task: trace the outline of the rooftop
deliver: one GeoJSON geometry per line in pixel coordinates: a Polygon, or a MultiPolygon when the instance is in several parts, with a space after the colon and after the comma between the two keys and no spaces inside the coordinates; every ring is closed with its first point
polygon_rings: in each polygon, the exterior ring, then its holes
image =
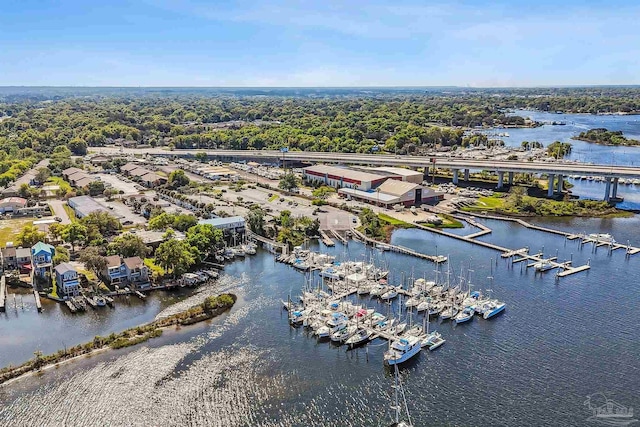
{"type": "Polygon", "coordinates": [[[87,215],[92,212],[99,211],[108,211],[103,206],[99,204],[96,200],[89,196],[76,196],[78,197],[73,197],[68,200],[69,205],[79,212],[83,215],[87,215]]]}
{"type": "Polygon", "coordinates": [[[61,263],[55,267],[55,271],[59,274],[63,274],[70,271],[74,271],[75,272],[76,270],[73,265],[70,264],[66,262],[62,262],[64,263],[61,263]]]}
{"type": "Polygon", "coordinates": [[[217,226],[226,225],[234,223],[245,223],[245,218],[241,216],[234,216],[230,217],[221,217],[209,219],[204,219],[197,222],[200,224],[209,224],[215,227],[217,226]]]}
{"type": "Polygon", "coordinates": [[[421,185],[413,183],[392,179],[388,179],[378,187],[378,190],[383,193],[390,194],[398,197],[403,195],[410,191],[414,190],[417,188],[421,188],[421,185]]]}
{"type": "Polygon", "coordinates": [[[33,254],[36,254],[43,251],[49,253],[49,254],[53,254],[55,250],[53,246],[43,242],[38,242],[31,248],[33,254]]]}
{"type": "Polygon", "coordinates": [[[139,268],[143,266],[143,261],[140,257],[136,256],[134,257],[130,257],[123,260],[124,264],[130,269],[134,269],[139,268]]]}
{"type": "Polygon", "coordinates": [[[1,200],[0,199],[0,204],[4,205],[5,204],[9,204],[26,205],[27,201],[26,199],[18,197],[8,197],[1,200]]]}
{"type": "Polygon", "coordinates": [[[383,179],[386,177],[384,176],[368,172],[365,172],[352,169],[326,165],[322,165],[318,164],[304,168],[304,172],[315,172],[323,175],[325,174],[357,180],[363,182],[367,182],[383,179]]]}
{"type": "Polygon", "coordinates": [[[385,166],[381,167],[372,168],[372,170],[377,171],[403,176],[415,176],[417,175],[422,176],[423,174],[422,172],[416,171],[410,169],[395,167],[390,167],[385,166]]]}
{"type": "Polygon", "coordinates": [[[107,267],[119,267],[121,264],[121,259],[119,255],[112,255],[106,257],[107,267]]]}

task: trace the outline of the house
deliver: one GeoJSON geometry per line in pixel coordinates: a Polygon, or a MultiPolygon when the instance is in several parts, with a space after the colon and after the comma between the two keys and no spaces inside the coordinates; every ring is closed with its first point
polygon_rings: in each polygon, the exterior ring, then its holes
{"type": "Polygon", "coordinates": [[[71,167],[62,171],[62,175],[65,180],[69,181],[69,177],[74,174],[79,173],[79,172],[83,173],[85,172],[81,169],[76,167],[71,167]]]}
{"type": "Polygon", "coordinates": [[[41,242],[37,242],[31,249],[31,261],[34,270],[34,274],[40,277],[45,277],[45,273],[49,271],[52,266],[52,260],[55,253],[55,248],[51,245],[41,242]]]}
{"type": "Polygon", "coordinates": [[[167,179],[153,172],[150,172],[146,174],[140,177],[140,178],[142,182],[146,187],[151,188],[167,183],[167,179]]]}
{"type": "Polygon", "coordinates": [[[58,296],[67,298],[73,296],[78,296],[80,293],[80,286],[78,273],[72,264],[64,262],[55,267],[56,288],[58,296]]]}
{"type": "Polygon", "coordinates": [[[241,235],[245,233],[246,227],[246,222],[243,216],[233,216],[231,217],[223,217],[208,219],[203,219],[197,222],[200,224],[209,224],[218,229],[222,230],[225,237],[237,236],[241,239],[241,235]]]}
{"type": "Polygon", "coordinates": [[[27,204],[27,200],[23,198],[19,197],[8,197],[0,200],[0,213],[12,213],[16,212],[20,209],[25,208],[27,204]]]}
{"type": "Polygon", "coordinates": [[[109,157],[102,155],[98,155],[93,157],[92,157],[90,161],[93,165],[101,165],[109,161],[110,159],[109,157]]]}
{"type": "Polygon", "coordinates": [[[141,177],[150,173],[152,173],[151,171],[147,169],[142,167],[139,167],[135,169],[129,171],[129,175],[133,177],[141,177]]]}
{"type": "Polygon", "coordinates": [[[128,163],[120,167],[121,174],[122,173],[126,175],[129,175],[130,171],[134,170],[140,167],[138,165],[134,163],[128,163]]]}
{"type": "Polygon", "coordinates": [[[150,287],[149,276],[149,272],[148,268],[140,257],[136,256],[123,259],[123,263],[129,284],[138,289],[144,289],[150,287]]]}
{"type": "Polygon", "coordinates": [[[8,242],[5,248],[2,249],[2,265],[4,270],[10,270],[17,269],[16,249],[11,242],[8,242]]]}
{"type": "Polygon", "coordinates": [[[17,267],[20,271],[25,273],[30,272],[32,267],[31,264],[31,248],[16,248],[16,261],[17,267]]]}
{"type": "Polygon", "coordinates": [[[105,268],[102,273],[103,278],[108,284],[115,285],[119,285],[126,281],[126,271],[121,259],[120,255],[112,255],[107,257],[106,258],[107,264],[105,268]]]}

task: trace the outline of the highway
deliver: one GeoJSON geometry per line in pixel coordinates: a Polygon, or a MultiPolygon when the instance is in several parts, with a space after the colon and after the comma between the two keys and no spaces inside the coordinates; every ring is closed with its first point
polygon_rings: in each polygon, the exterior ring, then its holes
{"type": "Polygon", "coordinates": [[[312,162],[395,166],[424,167],[431,164],[431,158],[436,158],[436,167],[462,170],[466,169],[477,170],[488,170],[504,172],[557,174],[566,175],[573,174],[580,175],[625,178],[640,178],[640,167],[564,162],[540,162],[493,160],[462,159],[433,156],[403,156],[350,153],[289,151],[285,153],[275,150],[171,150],[160,148],[138,148],[98,147],[91,150],[106,155],[129,154],[147,154],[161,156],[189,157],[199,152],[206,152],[209,156],[222,159],[263,159],[267,160],[284,159],[288,161],[305,161],[312,162]]]}

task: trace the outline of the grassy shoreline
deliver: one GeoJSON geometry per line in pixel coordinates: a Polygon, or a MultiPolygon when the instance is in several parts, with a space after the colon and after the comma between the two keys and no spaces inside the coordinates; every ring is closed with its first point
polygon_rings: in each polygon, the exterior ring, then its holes
{"type": "Polygon", "coordinates": [[[88,356],[112,349],[118,349],[136,345],[162,335],[163,330],[173,326],[186,326],[211,319],[227,311],[235,304],[237,297],[233,294],[223,294],[216,297],[208,297],[200,304],[194,306],[180,313],[123,331],[117,334],[113,333],[106,337],[96,336],[93,341],[78,345],[46,356],[35,351],[35,357],[18,366],[10,366],[0,369],[0,386],[17,380],[25,376],[48,370],[59,365],[84,356],[88,356]]]}

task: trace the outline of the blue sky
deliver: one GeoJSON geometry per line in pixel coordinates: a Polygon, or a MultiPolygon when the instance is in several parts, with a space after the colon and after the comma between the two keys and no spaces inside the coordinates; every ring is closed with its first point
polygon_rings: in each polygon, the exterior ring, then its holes
{"type": "Polygon", "coordinates": [[[274,1],[132,0],[90,1],[3,0],[0,5],[0,85],[145,86],[512,86],[611,84],[640,84],[640,1],[543,0],[395,1],[370,0],[274,1]]]}

